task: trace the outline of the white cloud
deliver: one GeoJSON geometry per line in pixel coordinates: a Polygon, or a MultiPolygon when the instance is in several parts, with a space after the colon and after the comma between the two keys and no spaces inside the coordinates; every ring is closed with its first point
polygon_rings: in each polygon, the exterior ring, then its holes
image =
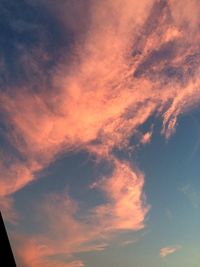
{"type": "Polygon", "coordinates": [[[175,245],[177,246],[172,246],[164,247],[160,249],[160,257],[162,257],[162,258],[170,255],[171,254],[175,253],[179,248],[180,250],[180,245],[175,245]]]}

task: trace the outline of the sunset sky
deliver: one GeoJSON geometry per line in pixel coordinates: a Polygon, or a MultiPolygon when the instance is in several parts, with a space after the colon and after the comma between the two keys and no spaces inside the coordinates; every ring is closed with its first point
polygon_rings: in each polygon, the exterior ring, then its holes
{"type": "Polygon", "coordinates": [[[199,267],[200,257],[200,78],[200,0],[19,0],[0,0],[0,207],[18,267],[189,267],[199,267]]]}

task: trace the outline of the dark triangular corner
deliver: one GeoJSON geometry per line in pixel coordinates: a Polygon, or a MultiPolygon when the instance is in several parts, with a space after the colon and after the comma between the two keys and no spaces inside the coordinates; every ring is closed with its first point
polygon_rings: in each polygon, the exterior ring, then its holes
{"type": "Polygon", "coordinates": [[[1,212],[0,213],[0,266],[3,267],[17,267],[15,261],[10,244],[6,230],[3,219],[1,212]]]}

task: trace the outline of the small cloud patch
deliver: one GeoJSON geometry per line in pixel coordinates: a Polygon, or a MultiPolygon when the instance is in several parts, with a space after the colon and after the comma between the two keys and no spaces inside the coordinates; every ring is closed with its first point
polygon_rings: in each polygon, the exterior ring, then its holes
{"type": "Polygon", "coordinates": [[[160,257],[165,258],[163,257],[170,256],[168,255],[175,253],[179,248],[180,250],[180,245],[178,245],[174,246],[164,247],[160,249],[160,257]]]}

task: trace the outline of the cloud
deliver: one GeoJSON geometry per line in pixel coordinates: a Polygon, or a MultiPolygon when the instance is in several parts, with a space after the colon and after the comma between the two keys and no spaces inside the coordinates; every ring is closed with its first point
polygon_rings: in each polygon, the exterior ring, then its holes
{"type": "Polygon", "coordinates": [[[119,245],[123,246],[127,246],[132,244],[136,242],[138,240],[129,240],[121,242],[121,244],[119,245]]]}
{"type": "Polygon", "coordinates": [[[184,193],[186,197],[190,200],[191,203],[194,208],[199,208],[200,206],[200,192],[198,192],[198,191],[194,189],[192,185],[188,184],[189,185],[182,186],[180,189],[180,191],[184,193]]]}
{"type": "Polygon", "coordinates": [[[161,257],[165,257],[170,256],[168,255],[175,253],[179,248],[180,250],[180,246],[178,245],[176,246],[164,247],[160,249],[160,255],[161,257]]]}
{"type": "Polygon", "coordinates": [[[23,267],[40,267],[44,266],[51,267],[74,267],[85,266],[80,260],[74,259],[72,253],[77,252],[86,251],[90,250],[89,245],[83,247],[84,243],[91,240],[94,235],[94,230],[89,228],[86,223],[82,223],[77,219],[75,218],[75,214],[78,208],[77,203],[69,198],[67,195],[63,196],[54,194],[45,197],[47,198],[40,204],[38,203],[37,211],[34,215],[40,221],[40,229],[37,233],[35,230],[32,234],[28,234],[17,232],[11,232],[12,241],[15,245],[14,248],[14,252],[17,264],[23,267]]]}
{"type": "Polygon", "coordinates": [[[70,257],[65,260],[60,259],[55,257],[49,257],[47,256],[51,255],[51,250],[52,249],[47,246],[39,244],[34,238],[32,238],[25,236],[21,235],[19,236],[15,236],[15,241],[18,246],[17,248],[15,245],[14,250],[17,264],[23,267],[40,267],[44,266],[51,267],[81,267],[86,266],[79,260],[72,260],[70,257]]]}
{"type": "MultiPolygon", "coordinates": [[[[179,28],[169,19],[170,7],[167,2],[157,2],[153,4],[148,1],[135,2],[130,0],[122,7],[122,1],[104,1],[98,4],[94,1],[91,5],[91,19],[90,28],[85,34],[85,40],[81,46],[77,43],[74,47],[74,55],[71,66],[67,62],[57,66],[57,70],[52,73],[54,90],[46,88],[34,91],[24,87],[12,94],[7,92],[1,93],[0,100],[2,113],[6,117],[8,126],[12,126],[12,130],[7,137],[23,159],[13,158],[9,166],[8,183],[2,178],[4,185],[1,195],[12,194],[34,179],[37,173],[50,163],[61,153],[83,148],[101,157],[107,157],[115,146],[121,148],[127,146],[131,135],[151,116],[157,112],[163,119],[163,133],[167,138],[175,131],[176,123],[178,116],[192,107],[199,102],[199,87],[198,70],[193,56],[197,49],[196,44],[192,44],[193,52],[191,55],[190,40],[183,40],[183,33],[179,34],[179,28]],[[160,26],[151,29],[155,23],[153,13],[160,26]],[[145,40],[140,33],[140,29],[146,30],[145,40]],[[113,16],[107,15],[107,10],[112,10],[113,16]],[[189,77],[189,69],[195,73],[189,77]],[[184,74],[179,77],[176,71],[184,74]],[[19,176],[15,173],[24,173],[19,176]]],[[[7,169],[5,157],[0,161],[3,169],[7,169]]]]}
{"type": "MultiPolygon", "coordinates": [[[[120,231],[137,231],[143,229],[145,216],[149,209],[145,202],[144,196],[142,193],[142,189],[144,181],[143,175],[138,172],[134,172],[127,163],[123,163],[115,161],[115,169],[111,176],[102,178],[98,183],[92,186],[91,190],[101,189],[104,194],[104,199],[103,203],[82,212],[79,203],[65,194],[62,196],[58,194],[52,194],[48,196],[38,205],[36,214],[33,216],[38,219],[40,227],[40,231],[26,237],[31,243],[26,244],[27,253],[23,252],[21,255],[20,251],[24,251],[23,247],[25,242],[24,237],[21,242],[16,241],[16,254],[17,258],[27,262],[33,262],[33,266],[47,265],[51,263],[49,259],[53,258],[62,263],[63,259],[59,256],[64,254],[68,262],[74,253],[90,251],[100,251],[106,249],[111,239],[120,231]],[[30,244],[30,251],[28,248],[30,244]]],[[[25,266],[30,266],[26,262],[25,266]]]]}
{"type": "Polygon", "coordinates": [[[171,8],[173,16],[176,22],[181,25],[185,27],[190,27],[190,30],[195,31],[198,29],[199,23],[200,22],[198,14],[199,13],[199,9],[198,0],[186,0],[180,1],[170,0],[169,2],[172,8],[171,8]]]}
{"type": "MultiPolygon", "coordinates": [[[[41,20],[37,26],[47,37],[40,39],[40,30],[34,31],[37,41],[33,47],[28,45],[20,38],[15,39],[13,50],[18,52],[17,62],[22,62],[23,69],[21,78],[23,82],[24,71],[28,71],[28,79],[20,84],[4,65],[5,72],[9,78],[0,93],[0,107],[5,129],[4,134],[9,145],[5,148],[0,160],[1,173],[0,180],[0,197],[5,199],[38,178],[38,174],[62,154],[82,150],[86,150],[97,158],[104,158],[114,168],[111,176],[101,178],[92,189],[101,191],[106,202],[88,211],[90,230],[84,221],[75,219],[77,208],[75,200],[59,198],[61,203],[50,204],[44,203],[42,213],[46,214],[49,222],[45,221],[47,230],[44,236],[30,237],[30,246],[25,247],[24,258],[25,264],[39,267],[51,263],[44,262],[45,258],[65,251],[69,255],[75,252],[103,248],[98,244],[85,246],[87,242],[95,242],[101,239],[102,234],[109,239],[110,233],[131,230],[135,231],[144,228],[146,215],[149,209],[143,198],[144,175],[129,164],[118,159],[113,152],[115,148],[128,150],[130,137],[138,133],[138,129],[151,117],[161,118],[163,122],[162,133],[167,139],[175,132],[178,117],[198,105],[200,100],[199,67],[200,59],[199,52],[199,34],[184,26],[184,22],[196,7],[195,1],[165,1],[129,0],[125,2],[121,0],[88,1],[89,11],[82,6],[71,5],[72,1],[60,1],[61,9],[55,6],[55,1],[39,1],[44,7],[49,4],[49,10],[54,10],[58,19],[60,13],[67,13],[67,7],[71,6],[73,13],[82,18],[83,22],[77,25],[72,16],[62,17],[58,23],[48,23],[41,27],[41,20]],[[68,43],[59,39],[59,45],[55,50],[60,51],[60,55],[53,53],[54,41],[58,38],[48,38],[52,26],[58,29],[62,28],[60,36],[69,36],[73,32],[73,45],[69,48],[68,43]],[[42,250],[37,250],[40,239],[45,246],[42,250]],[[181,16],[177,15],[180,8],[184,10],[181,16]],[[46,82],[40,82],[42,76],[46,82]],[[21,53],[17,50],[22,46],[21,53]],[[60,218],[59,223],[54,217],[60,218]],[[99,229],[105,229],[105,234],[99,229]],[[69,49],[70,55],[66,56],[69,49]],[[70,230],[65,228],[70,225],[70,230]]],[[[9,30],[14,36],[19,36],[19,31],[30,32],[36,25],[24,26],[27,22],[25,18],[9,30]]],[[[145,143],[150,141],[153,127],[145,134],[140,142],[145,143]]],[[[161,255],[169,253],[175,249],[174,247],[162,248],[161,255]]],[[[199,23],[196,17],[192,24],[199,23]]],[[[46,13],[48,18],[52,13],[46,13]]]]}
{"type": "Polygon", "coordinates": [[[153,132],[153,130],[150,131],[145,133],[141,138],[140,142],[143,144],[145,144],[150,143],[153,132]]]}
{"type": "Polygon", "coordinates": [[[144,178],[142,174],[138,172],[134,172],[127,163],[122,163],[118,161],[115,161],[115,168],[112,176],[104,179],[98,182],[98,185],[94,186],[101,189],[104,193],[108,203],[100,206],[95,209],[96,214],[99,217],[104,229],[107,229],[112,231],[121,230],[141,230],[144,226],[144,222],[145,216],[149,209],[149,207],[144,204],[144,195],[142,194],[142,190],[144,183],[144,178]]]}
{"type": "Polygon", "coordinates": [[[16,211],[15,212],[14,204],[14,200],[10,197],[0,197],[0,210],[3,215],[4,219],[5,220],[11,223],[11,224],[15,224],[17,223],[19,218],[18,219],[18,215],[16,211]]]}

